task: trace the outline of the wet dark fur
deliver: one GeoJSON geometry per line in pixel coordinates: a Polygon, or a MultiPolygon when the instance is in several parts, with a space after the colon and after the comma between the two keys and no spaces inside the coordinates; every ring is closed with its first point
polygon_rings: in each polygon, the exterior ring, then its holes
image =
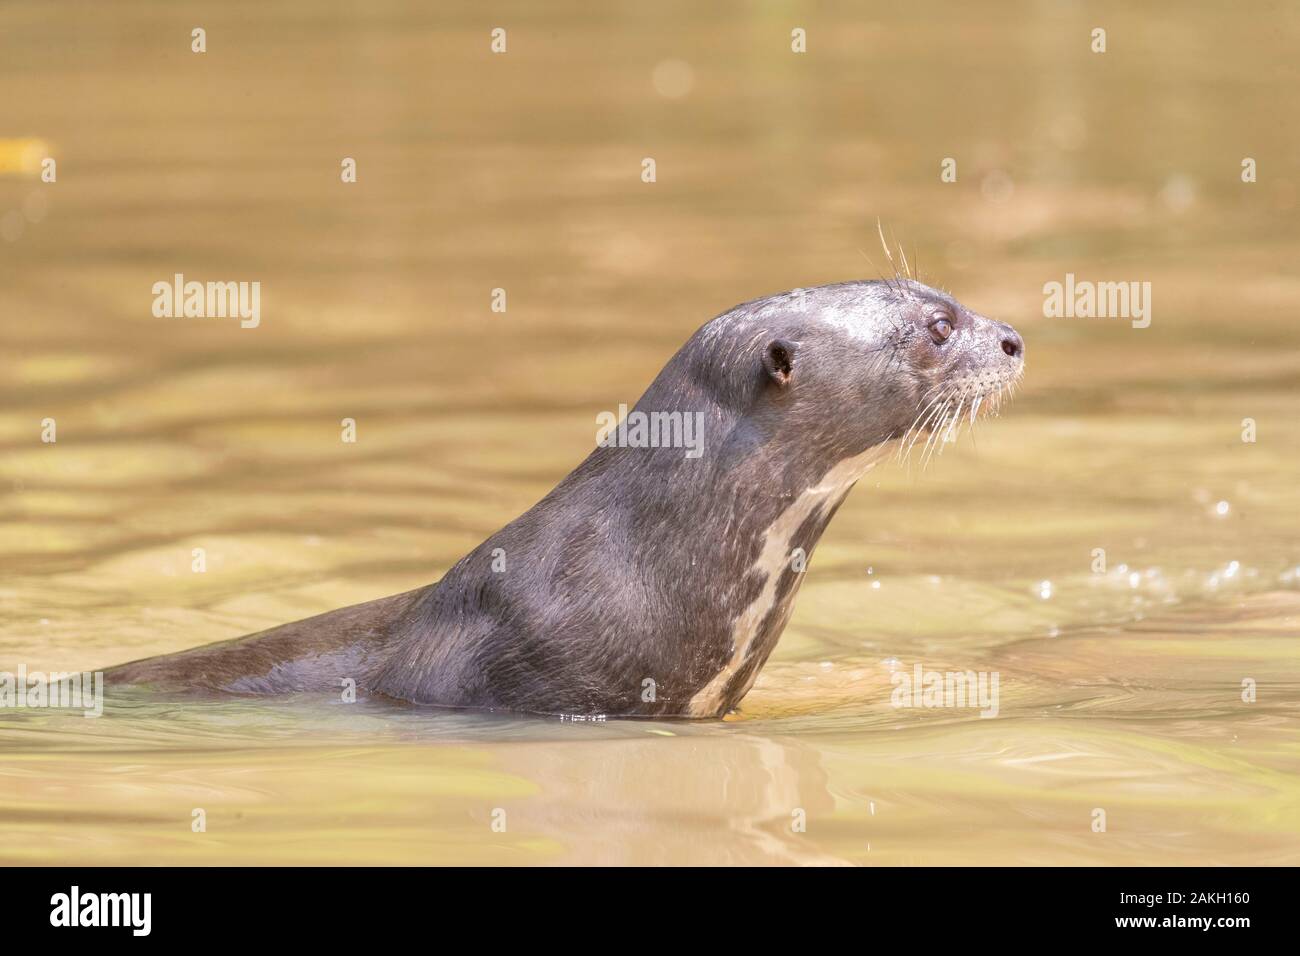
{"type": "MultiPolygon", "coordinates": [[[[338,690],[345,678],[354,679],[361,695],[381,695],[419,703],[579,715],[685,715],[691,698],[716,676],[733,653],[733,623],[762,590],[766,574],[755,568],[767,529],[788,506],[838,462],[904,434],[945,376],[1019,359],[998,346],[1015,331],[966,310],[948,296],[917,283],[854,282],[769,297],[736,307],[701,328],[671,359],[635,406],[640,411],[705,412],[704,454],[687,459],[683,449],[598,447],[543,500],[464,557],[435,585],[284,625],[248,637],[121,666],[107,673],[110,686],[126,683],[251,694],[338,690]],[[927,328],[936,308],[951,312],[963,346],[936,345],[927,328]],[[493,551],[505,551],[506,571],[493,572],[493,551]],[[643,699],[647,680],[655,682],[653,700],[643,699]],[[784,380],[781,357],[791,360],[784,380]]],[[[735,706],[767,658],[788,620],[802,575],[786,568],[749,656],[728,684],[717,714],[735,706]]],[[[843,495],[815,509],[790,542],[810,555],[843,495]]]]}

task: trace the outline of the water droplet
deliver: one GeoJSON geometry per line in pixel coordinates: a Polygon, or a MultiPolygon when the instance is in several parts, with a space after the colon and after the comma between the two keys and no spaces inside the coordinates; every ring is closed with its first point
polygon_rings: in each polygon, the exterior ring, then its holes
{"type": "Polygon", "coordinates": [[[1195,182],[1185,175],[1177,174],[1168,179],[1160,191],[1160,198],[1167,208],[1176,213],[1180,213],[1186,210],[1196,202],[1197,194],[1195,182]]]}
{"type": "Polygon", "coordinates": [[[679,60],[663,60],[655,66],[652,73],[652,83],[655,89],[661,96],[671,99],[681,98],[690,92],[694,85],[695,76],[692,67],[686,62],[679,60]]]}
{"type": "Polygon", "coordinates": [[[1005,171],[997,169],[991,171],[982,178],[980,185],[980,192],[985,200],[995,203],[1005,203],[1011,199],[1015,189],[1014,181],[1005,171]]]}

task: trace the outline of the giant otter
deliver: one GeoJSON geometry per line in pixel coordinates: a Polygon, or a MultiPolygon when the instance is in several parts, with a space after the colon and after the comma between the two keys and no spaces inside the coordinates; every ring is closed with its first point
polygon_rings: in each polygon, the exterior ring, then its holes
{"type": "Polygon", "coordinates": [[[1023,341],[1011,326],[974,313],[944,293],[909,279],[850,282],[778,294],[736,306],[701,327],[670,360],[635,406],[635,412],[692,415],[702,430],[695,453],[608,439],[535,506],[488,539],[431,585],[229,641],[119,666],[106,674],[110,686],[127,684],[256,695],[334,689],[350,677],[360,693],[423,704],[579,716],[719,717],[735,707],[751,687],[790,617],[805,561],[851,487],[884,455],[933,448],[964,421],[997,406],[1023,373],[1023,341]]]}

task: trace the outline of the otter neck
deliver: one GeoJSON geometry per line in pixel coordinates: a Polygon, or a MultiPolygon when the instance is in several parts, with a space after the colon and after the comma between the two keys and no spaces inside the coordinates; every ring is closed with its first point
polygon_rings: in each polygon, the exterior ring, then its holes
{"type": "Polygon", "coordinates": [[[654,509],[635,510],[637,560],[649,568],[675,568],[679,572],[667,577],[646,575],[663,583],[665,604],[687,610],[689,620],[714,622],[707,631],[697,634],[688,652],[711,662],[700,666],[687,710],[694,716],[719,716],[736,704],[752,684],[787,623],[813,551],[829,521],[854,484],[892,451],[896,443],[887,441],[823,467],[791,458],[788,448],[775,441],[752,445],[730,461],[724,450],[712,459],[676,462],[670,460],[655,469],[645,468],[645,459],[629,458],[622,480],[641,483],[647,493],[627,496],[632,502],[654,502],[654,509]],[[662,509],[665,488],[680,507],[662,509]]]}
{"type": "Polygon", "coordinates": [[[791,500],[757,532],[757,552],[746,573],[762,580],[757,594],[745,593],[732,605],[730,619],[730,651],[720,671],[693,695],[688,708],[692,716],[719,716],[731,708],[748,692],[789,619],[811,553],[838,506],[856,482],[888,454],[892,445],[886,443],[836,463],[791,500]]]}

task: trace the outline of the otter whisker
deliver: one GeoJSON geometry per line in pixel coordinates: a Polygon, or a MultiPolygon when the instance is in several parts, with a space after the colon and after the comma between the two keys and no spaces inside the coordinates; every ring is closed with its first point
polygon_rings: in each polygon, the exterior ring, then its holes
{"type": "Polygon", "coordinates": [[[920,439],[921,434],[926,434],[926,446],[930,445],[930,441],[933,436],[933,432],[937,418],[945,413],[946,399],[934,408],[920,426],[907,449],[907,463],[911,464],[911,451],[920,439]]]}
{"type": "Polygon", "coordinates": [[[953,415],[946,434],[944,438],[945,443],[955,441],[956,435],[960,433],[961,417],[961,413],[965,403],[965,392],[962,396],[953,415]]]}
{"type": "Polygon", "coordinates": [[[942,433],[942,439],[936,442],[931,453],[931,457],[937,457],[942,454],[945,445],[955,441],[960,432],[962,417],[962,411],[966,396],[966,391],[964,387],[957,405],[948,418],[942,433]]]}
{"type": "Polygon", "coordinates": [[[988,396],[988,392],[985,391],[978,393],[973,403],[970,416],[970,431],[972,447],[978,452],[977,428],[976,427],[978,409],[988,396]]]}
{"type": "Polygon", "coordinates": [[[927,423],[936,415],[941,407],[940,399],[936,399],[922,411],[922,417],[919,417],[917,423],[909,430],[910,442],[905,434],[906,448],[900,447],[901,459],[907,463],[910,471],[912,450],[925,432],[927,423]]]}
{"type": "Polygon", "coordinates": [[[943,426],[946,422],[949,406],[945,405],[943,414],[936,425],[932,427],[921,452],[921,463],[922,471],[925,471],[933,454],[933,449],[937,436],[941,434],[943,426]]]}
{"type": "Polygon", "coordinates": [[[907,453],[910,447],[908,443],[913,437],[919,416],[905,429],[899,439],[899,443],[894,456],[894,460],[901,463],[907,460],[907,453]]]}
{"type": "Polygon", "coordinates": [[[942,384],[932,386],[920,399],[922,405],[917,413],[917,418],[914,418],[909,426],[904,433],[904,437],[916,427],[922,417],[938,401],[943,397],[946,386],[942,384]],[[927,395],[933,395],[929,402],[926,401],[927,395]]]}
{"type": "Polygon", "coordinates": [[[861,247],[857,247],[857,251],[866,259],[871,267],[872,271],[883,278],[885,273],[877,266],[871,258],[861,247]]]}
{"type": "Polygon", "coordinates": [[[907,459],[910,465],[911,451],[922,433],[928,426],[931,430],[929,438],[933,438],[934,420],[946,410],[950,395],[951,388],[944,388],[936,398],[927,406],[928,412],[923,411],[924,419],[916,428],[914,436],[907,449],[907,459]]]}
{"type": "Polygon", "coordinates": [[[941,407],[941,413],[937,422],[930,425],[930,432],[921,454],[922,471],[926,469],[943,432],[947,425],[952,409],[951,396],[941,407]]]}
{"type": "Polygon", "coordinates": [[[878,234],[887,260],[894,273],[894,280],[890,287],[901,294],[904,290],[901,284],[901,278],[891,250],[890,249],[885,237],[881,220],[877,217],[878,234]]]}
{"type": "Polygon", "coordinates": [[[931,459],[941,455],[945,444],[956,441],[960,434],[963,407],[972,393],[969,385],[963,384],[957,397],[957,403],[955,407],[949,404],[947,411],[939,426],[932,435],[933,443],[928,442],[922,458],[923,468],[928,466],[931,459]]]}
{"type": "Polygon", "coordinates": [[[888,262],[892,267],[894,263],[892,253],[889,248],[884,235],[881,219],[877,217],[878,234],[881,242],[884,253],[888,262]]]}

